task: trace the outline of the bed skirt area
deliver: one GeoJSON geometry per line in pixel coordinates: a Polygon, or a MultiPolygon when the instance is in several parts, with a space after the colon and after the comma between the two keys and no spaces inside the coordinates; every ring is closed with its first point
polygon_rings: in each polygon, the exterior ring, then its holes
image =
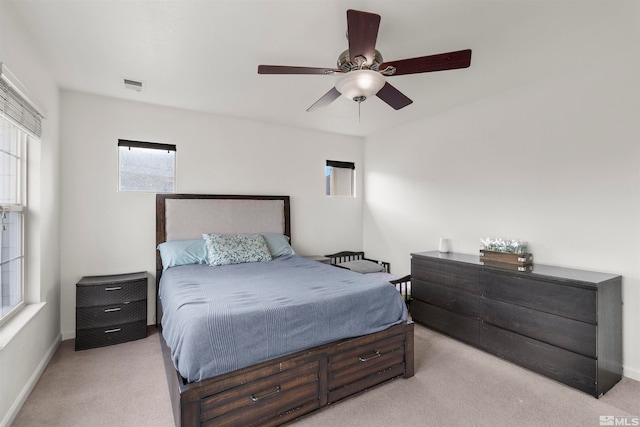
{"type": "Polygon", "coordinates": [[[174,368],[170,350],[161,334],[160,339],[175,423],[178,427],[205,426],[275,426],[284,424],[309,413],[397,377],[408,378],[414,376],[414,324],[410,321],[373,334],[340,340],[264,362],[215,377],[188,384],[174,368]]]}

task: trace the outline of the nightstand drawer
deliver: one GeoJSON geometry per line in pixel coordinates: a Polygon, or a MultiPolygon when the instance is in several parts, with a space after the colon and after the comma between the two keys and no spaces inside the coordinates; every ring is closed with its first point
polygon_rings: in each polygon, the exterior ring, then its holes
{"type": "Polygon", "coordinates": [[[96,328],[134,322],[146,319],[147,313],[147,305],[145,299],[140,301],[128,302],[101,306],[76,308],[76,324],[78,329],[96,328]]]}
{"type": "Polygon", "coordinates": [[[144,338],[146,337],[146,319],[136,322],[99,328],[85,329],[76,329],[75,349],[80,350],[117,344],[144,338]]]}
{"type": "Polygon", "coordinates": [[[76,303],[77,307],[98,306],[141,300],[146,299],[147,295],[146,282],[146,277],[144,280],[116,283],[107,283],[100,285],[77,285],[76,303]]]}

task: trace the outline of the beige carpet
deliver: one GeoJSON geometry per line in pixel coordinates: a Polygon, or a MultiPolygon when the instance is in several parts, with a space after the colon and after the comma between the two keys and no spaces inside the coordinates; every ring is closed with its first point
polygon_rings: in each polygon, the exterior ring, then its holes
{"type": "Polygon", "coordinates": [[[14,421],[13,426],[81,427],[118,426],[174,426],[163,362],[157,331],[153,327],[151,335],[144,339],[112,346],[74,352],[74,340],[63,341],[30,396],[14,421]]]}
{"type": "MultiPolygon", "coordinates": [[[[629,425],[640,416],[640,382],[625,378],[604,396],[597,399],[424,328],[416,324],[415,337],[416,376],[410,379],[398,379],[295,422],[296,427],[363,426],[600,426],[600,416],[636,417],[622,420],[629,425]]],[[[77,352],[73,351],[73,341],[63,342],[41,379],[14,422],[13,426],[169,426],[173,424],[158,336],[155,330],[147,339],[114,346],[77,352]]]]}

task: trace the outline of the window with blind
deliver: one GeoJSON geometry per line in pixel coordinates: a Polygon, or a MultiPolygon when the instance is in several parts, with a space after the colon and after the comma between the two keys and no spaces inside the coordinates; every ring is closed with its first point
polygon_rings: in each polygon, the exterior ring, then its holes
{"type": "Polygon", "coordinates": [[[355,197],[355,164],[350,162],[327,160],[325,169],[326,189],[325,194],[328,196],[340,196],[355,197]]]}
{"type": "Polygon", "coordinates": [[[0,113],[4,117],[35,136],[40,137],[42,132],[41,123],[42,116],[26,98],[21,93],[26,92],[26,90],[6,67],[4,64],[0,63],[0,113]]]}
{"type": "Polygon", "coordinates": [[[25,255],[24,233],[27,208],[26,203],[27,173],[26,148],[29,139],[41,136],[41,116],[20,94],[10,82],[5,79],[6,68],[2,65],[2,79],[0,79],[0,217],[1,221],[0,240],[0,324],[19,311],[25,303],[25,284],[24,277],[25,255]]]}
{"type": "Polygon", "coordinates": [[[175,192],[175,157],[176,145],[126,140],[118,140],[119,158],[119,191],[170,193],[175,192]]]}

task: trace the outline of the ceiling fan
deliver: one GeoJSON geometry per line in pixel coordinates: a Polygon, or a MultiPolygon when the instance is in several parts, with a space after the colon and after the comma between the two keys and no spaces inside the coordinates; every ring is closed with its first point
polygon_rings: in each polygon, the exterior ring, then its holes
{"type": "Polygon", "coordinates": [[[359,103],[375,95],[396,110],[400,109],[414,102],[387,82],[385,77],[464,68],[470,67],[471,53],[470,49],[394,61],[383,61],[382,55],[375,48],[381,15],[349,9],[347,13],[347,34],[349,49],[340,54],[337,61],[337,68],[308,67],[269,65],[258,65],[258,74],[310,74],[337,75],[335,86],[306,110],[311,111],[329,104],[342,95],[359,103]]]}

